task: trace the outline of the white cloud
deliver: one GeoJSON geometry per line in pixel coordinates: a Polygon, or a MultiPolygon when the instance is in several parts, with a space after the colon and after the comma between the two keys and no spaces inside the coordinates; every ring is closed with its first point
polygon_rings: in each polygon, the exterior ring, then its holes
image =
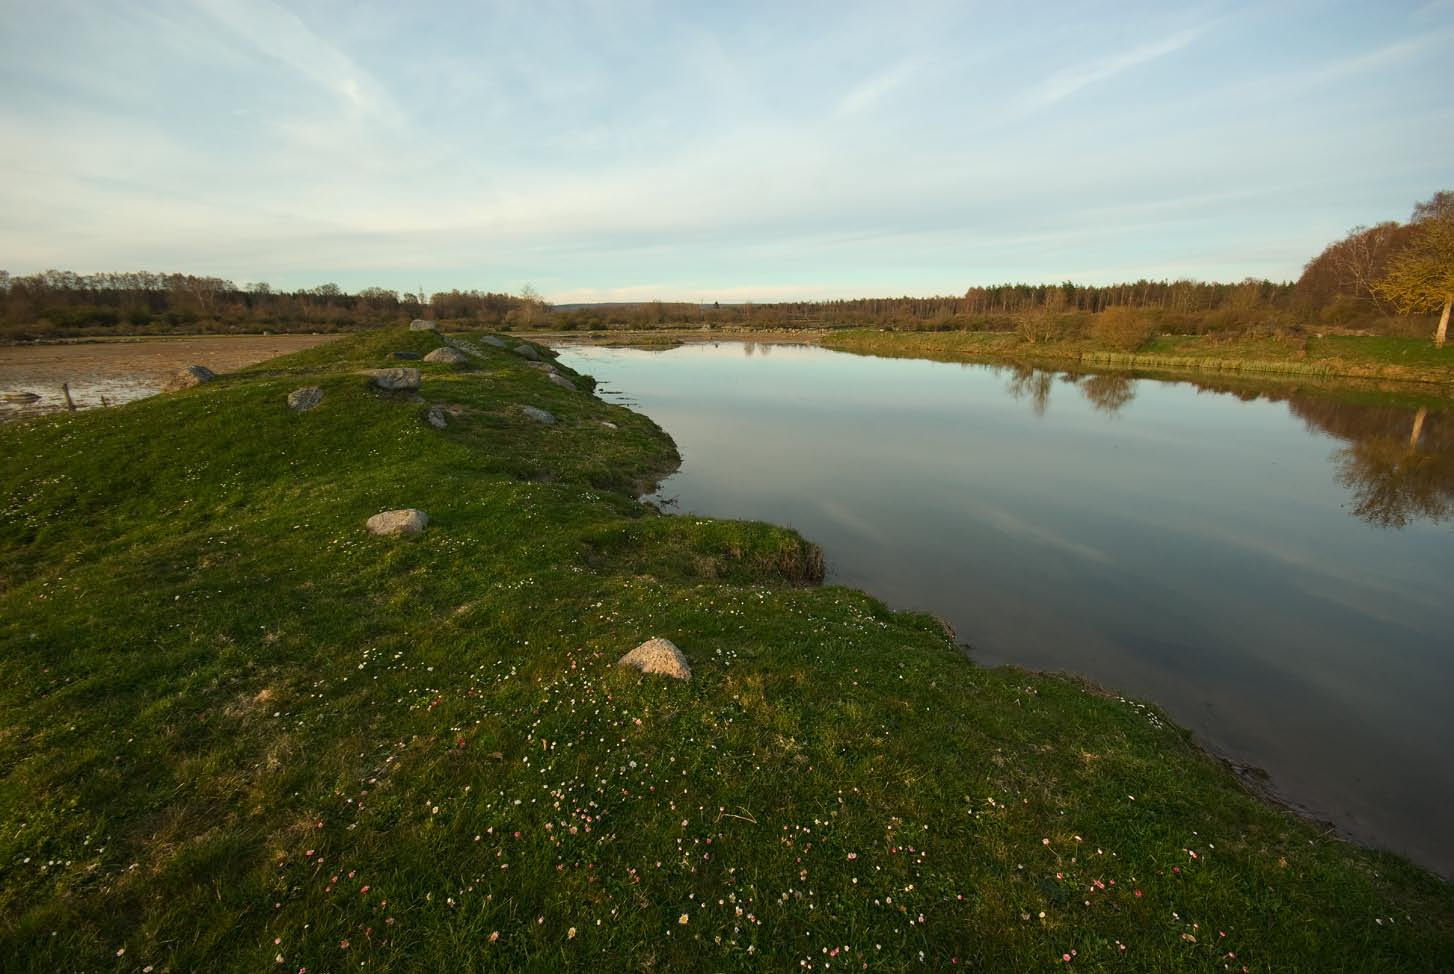
{"type": "Polygon", "coordinates": [[[1085,88],[1122,74],[1138,66],[1167,56],[1184,48],[1197,38],[1200,30],[1184,30],[1111,57],[1079,65],[1056,72],[1028,91],[1024,101],[1031,107],[1044,108],[1071,96],[1085,88]]]}
{"type": "Polygon", "coordinates": [[[839,117],[855,115],[875,107],[892,92],[906,83],[919,70],[918,60],[906,60],[853,86],[839,101],[833,115],[839,117]]]}

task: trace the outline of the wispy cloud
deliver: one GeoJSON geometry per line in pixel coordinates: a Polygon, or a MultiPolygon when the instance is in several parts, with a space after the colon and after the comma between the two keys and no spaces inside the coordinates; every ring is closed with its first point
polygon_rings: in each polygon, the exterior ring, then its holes
{"type": "Polygon", "coordinates": [[[835,117],[844,117],[858,114],[876,106],[889,94],[900,87],[915,74],[919,66],[918,60],[906,60],[855,85],[840,99],[834,112],[835,117]]]}
{"type": "Polygon", "coordinates": [[[1198,37],[1200,29],[1184,30],[1111,57],[1072,67],[1055,73],[1028,91],[1024,99],[1030,107],[1043,108],[1065,99],[1088,87],[1124,73],[1138,66],[1164,57],[1184,48],[1198,37]]]}
{"type": "Polygon", "coordinates": [[[1288,87],[1311,88],[1399,65],[1405,65],[1418,55],[1437,49],[1445,49],[1454,39],[1454,33],[1447,31],[1397,42],[1342,58],[1290,79],[1288,87]]]}
{"type": "Polygon", "coordinates": [[[349,111],[377,123],[397,123],[403,118],[388,92],[343,51],[317,34],[294,12],[271,0],[196,0],[198,6],[261,54],[276,61],[334,95],[349,111]]]}

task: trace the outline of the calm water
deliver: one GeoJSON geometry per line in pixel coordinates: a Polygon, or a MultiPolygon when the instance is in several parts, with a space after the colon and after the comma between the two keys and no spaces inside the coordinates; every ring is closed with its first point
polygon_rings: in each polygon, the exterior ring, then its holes
{"type": "Polygon", "coordinates": [[[1454,868],[1454,431],[1454,415],[1294,399],[1252,401],[1188,384],[850,356],[814,348],[726,343],[658,351],[564,348],[563,361],[603,382],[602,396],[643,410],[674,436],[685,462],[660,490],[680,511],[787,523],[824,547],[831,581],[863,588],[896,607],[927,610],[947,619],[978,661],[1068,671],[1160,704],[1218,754],[1267,770],[1278,793],[1361,840],[1399,851],[1447,876],[1454,868]]]}

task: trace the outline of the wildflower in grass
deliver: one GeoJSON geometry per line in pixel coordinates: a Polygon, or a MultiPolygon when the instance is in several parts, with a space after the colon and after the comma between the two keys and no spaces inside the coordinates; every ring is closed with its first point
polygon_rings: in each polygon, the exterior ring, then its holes
{"type": "Polygon", "coordinates": [[[569,927],[567,934],[567,938],[568,940],[576,938],[577,933],[577,928],[573,927],[569,927]]]}
{"type": "Polygon", "coordinates": [[[680,915],[678,921],[679,925],[687,925],[689,922],[689,915],[685,913],[680,915]]]}

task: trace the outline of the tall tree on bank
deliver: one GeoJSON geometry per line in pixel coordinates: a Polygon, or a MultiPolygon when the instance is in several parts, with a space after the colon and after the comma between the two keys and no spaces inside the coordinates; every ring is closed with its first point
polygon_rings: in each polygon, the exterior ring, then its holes
{"type": "Polygon", "coordinates": [[[1378,293],[1407,313],[1442,309],[1434,340],[1439,347],[1445,344],[1451,312],[1454,307],[1454,192],[1442,191],[1428,201],[1417,204],[1413,214],[1414,235],[1408,246],[1389,261],[1386,275],[1375,285],[1378,293]]]}

